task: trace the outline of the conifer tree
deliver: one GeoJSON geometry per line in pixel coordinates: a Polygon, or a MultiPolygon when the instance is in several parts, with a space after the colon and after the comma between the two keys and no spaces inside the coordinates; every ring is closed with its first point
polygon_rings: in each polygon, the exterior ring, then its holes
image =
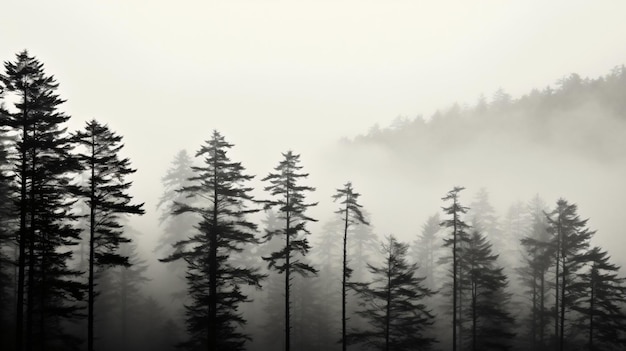
{"type": "Polygon", "coordinates": [[[435,289],[435,279],[434,277],[438,254],[437,252],[440,248],[440,240],[437,235],[440,231],[441,227],[439,214],[434,214],[427,219],[427,221],[423,224],[421,233],[413,243],[412,245],[411,256],[412,260],[418,264],[420,268],[420,272],[425,278],[425,285],[431,289],[435,289]]]}
{"type": "MultiPolygon", "coordinates": [[[[181,150],[175,156],[171,163],[170,167],[161,179],[163,184],[163,192],[157,204],[157,209],[162,210],[159,219],[159,224],[164,226],[164,231],[154,251],[159,252],[166,248],[170,248],[174,243],[188,237],[190,233],[194,230],[194,224],[193,217],[190,213],[174,216],[170,216],[174,209],[175,203],[190,204],[191,199],[185,193],[178,190],[191,185],[188,180],[194,176],[193,169],[193,161],[186,150],[181,150]]],[[[184,268],[182,264],[180,268],[184,268]]],[[[173,264],[168,266],[175,266],[173,264]]]]}
{"type": "Polygon", "coordinates": [[[76,133],[75,138],[77,143],[84,147],[84,152],[77,156],[88,177],[87,187],[82,187],[79,192],[89,208],[89,241],[88,302],[88,332],[87,347],[88,351],[93,351],[94,331],[94,303],[96,294],[94,281],[95,277],[94,269],[99,267],[116,266],[129,266],[128,257],[119,253],[119,248],[122,243],[126,243],[131,240],[123,235],[123,226],[120,222],[120,216],[131,214],[144,215],[143,204],[131,204],[132,197],[127,193],[132,183],[125,178],[137,170],[130,168],[130,160],[126,158],[120,158],[119,153],[123,146],[122,137],[111,131],[107,125],[102,125],[94,119],[86,123],[85,129],[76,133]]]}
{"type": "Polygon", "coordinates": [[[459,201],[459,192],[465,189],[462,187],[455,187],[450,191],[441,200],[453,202],[447,207],[443,207],[444,213],[451,217],[443,221],[441,225],[452,230],[451,237],[444,240],[444,246],[452,248],[452,346],[454,351],[456,351],[459,342],[458,337],[458,330],[461,325],[459,311],[459,303],[461,299],[461,281],[462,283],[461,254],[462,244],[468,241],[468,235],[467,231],[469,227],[462,219],[462,215],[466,213],[468,208],[461,205],[459,201]]]}
{"type": "Polygon", "coordinates": [[[80,232],[73,226],[76,216],[70,211],[76,201],[72,195],[71,178],[79,169],[78,162],[71,155],[73,144],[63,125],[70,117],[59,111],[58,106],[64,102],[56,93],[58,86],[53,76],[44,74],[43,64],[26,51],[18,52],[15,62],[4,62],[5,72],[0,78],[6,94],[11,94],[15,97],[12,112],[5,111],[3,122],[16,137],[11,144],[15,155],[13,173],[19,189],[16,199],[16,206],[19,216],[17,235],[18,247],[18,275],[16,305],[16,348],[31,350],[36,347],[68,349],[75,348],[79,344],[62,330],[61,319],[76,317],[77,307],[74,302],[82,297],[82,285],[75,280],[79,273],[70,269],[66,265],[73,255],[68,246],[76,245],[80,232]]]}
{"type": "Polygon", "coordinates": [[[359,344],[365,344],[379,350],[417,350],[428,349],[436,340],[426,335],[429,328],[433,323],[435,317],[423,302],[425,298],[432,295],[433,291],[423,285],[424,278],[416,276],[418,265],[408,263],[407,258],[408,245],[397,241],[393,236],[389,236],[386,242],[382,242],[382,252],[384,256],[384,260],[380,266],[367,265],[374,277],[373,281],[366,283],[350,283],[350,287],[356,291],[360,298],[362,309],[357,312],[369,322],[369,328],[352,332],[348,336],[350,343],[359,344]]]}
{"type": "Polygon", "coordinates": [[[306,234],[311,234],[306,227],[307,222],[315,222],[316,220],[304,214],[308,208],[317,205],[317,203],[306,203],[305,193],[312,192],[315,188],[298,184],[299,180],[308,177],[308,173],[301,173],[300,156],[290,151],[282,154],[284,158],[275,169],[275,173],[271,173],[262,180],[269,181],[270,185],[264,188],[275,198],[266,202],[268,208],[277,207],[280,219],[285,224],[282,228],[266,233],[265,240],[270,240],[276,236],[284,237],[285,243],[278,251],[272,252],[269,256],[264,258],[268,263],[268,268],[273,269],[285,275],[285,350],[290,351],[291,324],[290,319],[290,298],[291,276],[293,272],[303,276],[315,275],[317,271],[314,267],[300,259],[296,259],[296,255],[303,257],[308,254],[310,247],[306,234]]]}
{"type": "Polygon", "coordinates": [[[335,212],[341,216],[343,224],[343,250],[342,273],[342,337],[341,335],[342,350],[346,351],[347,347],[346,338],[346,287],[353,271],[348,266],[347,250],[348,236],[348,232],[351,226],[357,223],[368,225],[361,211],[362,206],[357,201],[361,194],[354,192],[351,182],[347,182],[342,189],[338,189],[333,198],[334,201],[341,200],[341,208],[335,212]]]}
{"type": "Polygon", "coordinates": [[[528,211],[530,215],[530,225],[525,236],[520,240],[523,250],[523,265],[517,269],[521,283],[525,289],[524,294],[529,297],[531,308],[527,318],[528,326],[527,334],[528,348],[537,349],[545,349],[549,322],[549,309],[547,305],[548,295],[550,287],[547,278],[548,272],[554,262],[554,246],[550,243],[551,238],[548,232],[548,223],[544,213],[547,209],[546,205],[540,197],[536,195],[528,206],[528,211]]]}
{"type": "Polygon", "coordinates": [[[589,267],[587,271],[580,274],[580,280],[578,284],[583,293],[579,295],[573,309],[582,314],[577,321],[578,327],[585,332],[588,350],[600,350],[623,349],[626,345],[626,339],[619,332],[626,330],[626,314],[623,307],[626,302],[626,287],[624,283],[625,279],[618,277],[619,266],[610,263],[608,253],[595,246],[587,255],[589,267]]]}
{"type": "Polygon", "coordinates": [[[553,237],[552,241],[555,248],[556,262],[556,294],[555,313],[556,319],[555,335],[558,342],[558,346],[561,351],[565,349],[565,327],[566,313],[572,309],[575,297],[580,291],[580,285],[576,284],[577,275],[585,263],[590,239],[595,232],[586,228],[587,221],[579,218],[576,204],[571,204],[563,199],[559,199],[555,209],[548,215],[549,231],[553,237]]]}
{"type": "Polygon", "coordinates": [[[510,300],[510,295],[504,291],[508,283],[502,267],[498,266],[496,261],[499,256],[492,253],[492,247],[485,237],[477,231],[473,231],[470,237],[467,248],[463,250],[463,261],[466,268],[465,280],[470,292],[470,304],[467,309],[468,318],[471,326],[470,349],[475,350],[505,350],[511,348],[512,330],[514,320],[506,309],[510,300]]]}
{"type": "Polygon", "coordinates": [[[255,267],[235,267],[231,261],[231,254],[242,251],[245,244],[256,244],[260,241],[255,237],[256,225],[247,220],[246,216],[259,210],[247,208],[253,198],[249,193],[253,189],[244,185],[254,177],[244,174],[245,169],[240,163],[231,161],[226,152],[232,147],[219,132],[214,131],[211,137],[200,149],[195,156],[204,156],[204,167],[193,167],[194,175],[189,181],[193,184],[179,190],[190,197],[204,200],[192,205],[175,202],[174,216],[189,212],[199,217],[199,224],[195,235],[175,243],[172,254],[161,261],[168,262],[183,259],[187,264],[187,281],[191,304],[186,306],[186,321],[189,340],[181,344],[188,349],[227,350],[243,350],[245,342],[251,338],[238,329],[247,322],[237,310],[242,302],[248,301],[248,297],[240,290],[242,284],[260,287],[260,282],[264,276],[255,267]]]}

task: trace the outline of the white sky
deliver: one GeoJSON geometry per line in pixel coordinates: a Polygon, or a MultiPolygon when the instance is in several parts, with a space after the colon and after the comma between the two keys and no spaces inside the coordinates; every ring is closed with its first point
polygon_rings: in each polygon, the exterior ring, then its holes
{"type": "Polygon", "coordinates": [[[297,1],[63,1],[5,1],[0,7],[0,61],[14,60],[15,53],[26,48],[44,63],[47,73],[55,75],[61,86],[60,95],[69,101],[61,107],[73,116],[72,129],[80,128],[86,119],[96,118],[124,136],[133,165],[139,169],[135,189],[138,199],[147,202],[147,210],[152,212],[161,191],[160,180],[175,153],[183,147],[194,153],[214,128],[220,130],[235,146],[233,159],[240,160],[255,174],[263,176],[280,160],[280,152],[290,148],[302,154],[303,164],[311,174],[319,170],[307,165],[307,155],[339,138],[365,132],[375,123],[385,126],[398,116],[428,115],[456,101],[472,105],[482,92],[489,98],[500,86],[515,98],[533,88],[541,88],[572,72],[594,78],[626,62],[626,2],[622,1],[297,1]]]}

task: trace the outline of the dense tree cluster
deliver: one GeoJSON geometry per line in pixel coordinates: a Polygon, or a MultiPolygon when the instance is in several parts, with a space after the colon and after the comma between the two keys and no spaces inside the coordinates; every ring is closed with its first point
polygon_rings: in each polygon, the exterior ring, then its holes
{"type": "MultiPolygon", "coordinates": [[[[177,286],[174,297],[183,304],[181,318],[166,310],[147,290],[149,264],[136,243],[139,233],[128,224],[129,215],[144,215],[143,203],[136,203],[130,193],[134,170],[123,154],[122,137],[97,120],[89,120],[82,130],[69,133],[66,126],[69,117],[58,109],[64,101],[55,93],[59,85],[28,52],[22,51],[0,76],[0,344],[8,350],[176,350],[349,350],[618,350],[626,348],[626,285],[608,251],[592,245],[594,233],[578,213],[577,205],[561,198],[551,208],[537,195],[526,204],[517,201],[502,217],[490,202],[487,189],[479,189],[469,206],[463,206],[462,187],[455,187],[442,197],[442,207],[422,224],[415,223],[415,240],[405,243],[390,234],[379,240],[369,212],[360,204],[361,196],[348,180],[331,198],[339,207],[319,229],[311,229],[316,220],[307,213],[318,204],[308,199],[317,189],[308,185],[299,154],[289,150],[261,181],[265,186],[255,190],[250,184],[254,178],[241,163],[231,160],[229,152],[234,146],[216,129],[195,153],[196,161],[183,150],[177,154],[162,180],[164,189],[157,206],[162,231],[154,249],[171,270],[161,280],[177,286]]],[[[500,90],[491,104],[481,101],[474,110],[486,116],[512,112],[524,106],[556,108],[555,100],[573,107],[594,87],[617,113],[626,111],[607,88],[626,81],[623,68],[600,80],[591,81],[572,76],[562,81],[560,90],[533,94],[516,101],[500,90]]],[[[391,134],[415,127],[405,123],[391,134]]],[[[383,133],[365,138],[384,138],[383,133]]],[[[438,129],[436,120],[428,128],[438,129]]]]}

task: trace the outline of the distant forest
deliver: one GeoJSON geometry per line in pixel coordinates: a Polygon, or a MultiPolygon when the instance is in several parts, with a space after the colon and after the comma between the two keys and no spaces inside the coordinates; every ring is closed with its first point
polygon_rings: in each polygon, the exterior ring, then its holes
{"type": "MultiPolygon", "coordinates": [[[[310,229],[317,220],[308,213],[319,204],[308,199],[318,189],[308,182],[309,170],[297,151],[282,152],[262,179],[264,198],[255,198],[245,166],[228,155],[234,145],[216,129],[197,150],[193,158],[185,149],[178,152],[163,176],[158,207],[160,229],[158,246],[149,248],[169,273],[149,278],[147,260],[139,252],[136,230],[129,225],[129,217],[145,214],[144,204],[131,196],[132,161],[122,156],[123,138],[102,121],[89,120],[81,130],[71,131],[65,126],[71,117],[62,112],[63,99],[57,93],[58,84],[38,59],[24,50],[5,63],[0,78],[0,343],[5,350],[367,350],[626,350],[626,284],[606,248],[591,245],[595,233],[575,203],[563,198],[550,205],[537,195],[527,203],[516,203],[502,220],[497,215],[486,189],[478,189],[468,201],[461,185],[440,196],[440,209],[434,208],[425,223],[416,223],[413,240],[407,242],[374,230],[370,213],[361,203],[363,195],[349,180],[335,186],[335,194],[327,201],[335,207],[316,231],[310,229]],[[148,280],[162,280],[171,292],[169,301],[158,301],[147,287],[148,280]]],[[[626,119],[626,71],[622,65],[600,79],[584,79],[574,74],[561,80],[556,88],[537,89],[516,100],[500,89],[489,103],[482,97],[473,108],[456,105],[429,118],[401,119],[388,129],[372,128],[369,133],[344,142],[344,148],[380,144],[408,163],[434,153],[444,155],[475,140],[487,146],[498,140],[501,149],[511,151],[528,142],[568,150],[596,162],[623,163],[626,119]]]]}

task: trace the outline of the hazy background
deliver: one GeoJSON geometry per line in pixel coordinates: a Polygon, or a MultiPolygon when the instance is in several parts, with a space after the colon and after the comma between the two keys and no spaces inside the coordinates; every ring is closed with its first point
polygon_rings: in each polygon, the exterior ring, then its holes
{"type": "MultiPolygon", "coordinates": [[[[140,246],[144,253],[151,252],[159,232],[155,207],[162,190],[160,181],[175,154],[182,148],[194,153],[215,128],[236,146],[230,155],[261,178],[274,167],[288,148],[302,154],[304,170],[312,173],[307,183],[319,189],[310,199],[321,203],[311,214],[324,220],[334,208],[329,196],[350,178],[373,217],[373,223],[379,235],[393,233],[405,241],[415,236],[424,220],[442,205],[440,198],[454,185],[466,185],[466,204],[481,185],[488,187],[499,213],[516,200],[526,201],[539,192],[551,206],[560,195],[580,205],[580,216],[591,217],[590,227],[599,230],[596,240],[611,252],[626,245],[619,221],[623,215],[602,201],[623,198],[623,167],[607,168],[570,154],[571,164],[526,144],[485,155],[483,146],[469,145],[453,159],[413,165],[410,173],[389,150],[372,146],[353,152],[350,161],[337,152],[337,140],[365,133],[374,125],[389,126],[399,117],[431,116],[437,109],[446,109],[455,101],[462,105],[474,105],[482,93],[489,99],[501,87],[515,99],[535,88],[542,89],[570,73],[595,78],[626,62],[626,2],[546,1],[317,1],[7,1],[1,4],[0,60],[13,60],[18,50],[27,49],[44,63],[47,74],[54,74],[60,84],[61,97],[68,100],[61,108],[72,116],[71,129],[81,128],[87,119],[97,118],[125,137],[125,153],[137,169],[133,191],[137,200],[146,202],[147,214],[131,223],[144,234],[140,246]],[[514,158],[521,169],[512,177],[513,169],[497,165],[514,158]],[[521,166],[532,163],[532,170],[521,166]],[[576,165],[564,170],[563,164],[576,165]]],[[[486,139],[497,150],[506,137],[486,139]]]]}

